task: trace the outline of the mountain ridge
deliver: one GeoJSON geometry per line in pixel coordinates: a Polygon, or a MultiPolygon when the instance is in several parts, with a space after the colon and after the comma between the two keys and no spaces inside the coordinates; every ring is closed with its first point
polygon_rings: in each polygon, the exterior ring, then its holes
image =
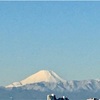
{"type": "Polygon", "coordinates": [[[55,83],[63,82],[63,83],[67,81],[65,80],[60,77],[54,72],[50,70],[51,71],[45,70],[41,70],[37,72],[38,73],[32,74],[32,75],[28,77],[23,80],[22,80],[19,82],[15,82],[5,87],[17,87],[29,84],[37,83],[42,82],[55,83]]]}
{"type": "MultiPolygon", "coordinates": [[[[34,74],[27,78],[19,82],[15,82],[5,87],[5,90],[3,90],[2,90],[5,98],[5,92],[6,90],[6,94],[8,95],[12,94],[12,95],[17,97],[20,93],[20,98],[21,100],[25,100],[25,98],[27,98],[31,100],[33,100],[33,98],[36,98],[37,100],[42,98],[46,97],[46,95],[53,93],[57,94],[58,95],[65,95],[67,94],[70,99],[71,97],[71,100],[76,100],[74,99],[81,100],[86,100],[87,98],[94,97],[100,98],[100,79],[80,80],[82,81],[76,80],[69,80],[71,81],[64,80],[60,77],[54,72],[52,71],[42,70],[42,74],[41,76],[41,71],[38,72],[40,73],[35,73],[35,77],[34,75],[34,74]],[[34,82],[33,78],[36,77],[40,77],[38,78],[34,82]],[[27,81],[29,78],[30,82],[28,81],[30,83],[27,83],[27,81]],[[43,76],[46,75],[45,77],[43,76]],[[42,79],[41,77],[42,75],[42,79]],[[32,77],[32,81],[31,79],[32,77]]],[[[19,100],[19,98],[17,99],[19,100]]],[[[45,98],[44,100],[46,100],[45,98]]]]}
{"type": "Polygon", "coordinates": [[[99,79],[95,80],[91,79],[92,80],[83,80],[79,81],[75,80],[68,81],[63,79],[56,74],[55,72],[46,70],[42,70],[34,74],[19,82],[15,82],[7,86],[6,87],[6,88],[21,87],[25,89],[30,89],[42,91],[52,90],[56,91],[60,91],[60,90],[64,92],[65,91],[71,91],[69,92],[76,91],[82,91],[80,90],[89,91],[95,91],[100,90],[100,81],[99,79]]]}

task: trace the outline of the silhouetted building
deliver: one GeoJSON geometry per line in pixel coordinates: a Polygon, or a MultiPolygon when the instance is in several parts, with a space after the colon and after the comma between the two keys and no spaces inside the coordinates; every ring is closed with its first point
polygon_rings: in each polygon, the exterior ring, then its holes
{"type": "Polygon", "coordinates": [[[53,94],[49,94],[51,95],[47,95],[47,100],[70,100],[68,98],[64,96],[62,97],[57,99],[55,95],[53,94]]]}
{"type": "Polygon", "coordinates": [[[67,97],[63,96],[63,97],[56,99],[59,100],[69,100],[67,97]]]}
{"type": "Polygon", "coordinates": [[[96,98],[88,98],[90,99],[86,99],[89,100],[100,100],[96,98]]]}
{"type": "Polygon", "coordinates": [[[57,100],[55,95],[53,94],[49,94],[51,95],[47,95],[47,100],[57,100]]]}

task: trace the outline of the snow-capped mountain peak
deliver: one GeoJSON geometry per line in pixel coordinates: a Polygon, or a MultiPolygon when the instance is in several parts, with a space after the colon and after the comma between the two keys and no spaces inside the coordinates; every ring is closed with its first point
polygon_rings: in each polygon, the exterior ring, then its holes
{"type": "Polygon", "coordinates": [[[27,84],[31,84],[41,82],[55,83],[63,82],[67,82],[66,81],[59,77],[55,72],[46,70],[42,70],[34,74],[23,80],[19,82],[15,82],[7,86],[8,87],[17,87],[22,86],[27,84]]]}
{"type": "MultiPolygon", "coordinates": [[[[74,80],[70,80],[68,81],[64,80],[58,76],[55,72],[46,70],[42,70],[38,72],[19,82],[15,82],[5,87],[7,88],[11,91],[14,91],[15,94],[14,95],[18,92],[17,96],[19,93],[20,92],[16,89],[17,88],[20,89],[25,92],[21,92],[23,97],[23,93],[26,97],[30,96],[32,94],[32,99],[33,97],[33,93],[35,97],[39,97],[36,95],[39,93],[43,96],[42,92],[43,93],[51,93],[51,91],[55,93],[59,93],[59,95],[66,93],[71,95],[70,97],[74,96],[73,97],[73,100],[76,98],[80,98],[80,100],[81,100],[83,99],[81,97],[84,97],[84,94],[86,94],[86,96],[84,100],[87,98],[87,94],[90,98],[90,95],[93,96],[97,95],[99,98],[100,86],[100,79],[92,80],[94,79],[88,80],[84,80],[80,81],[74,80]],[[27,91],[26,90],[30,91],[30,95],[28,93],[27,91]],[[26,96],[27,94],[28,94],[28,96],[26,96]],[[15,88],[12,87],[17,87],[15,88]],[[34,94],[35,93],[37,94],[34,94]]],[[[10,92],[12,93],[14,92],[10,92]]]]}
{"type": "Polygon", "coordinates": [[[22,84],[28,84],[40,82],[52,82],[56,83],[61,81],[65,81],[59,77],[55,72],[46,70],[42,70],[38,72],[37,73],[32,75],[24,80],[21,81],[22,84]]]}

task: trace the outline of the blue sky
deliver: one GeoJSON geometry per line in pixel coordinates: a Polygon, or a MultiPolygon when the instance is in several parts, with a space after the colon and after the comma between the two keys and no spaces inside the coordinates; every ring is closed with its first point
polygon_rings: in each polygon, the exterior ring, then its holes
{"type": "Polygon", "coordinates": [[[55,71],[55,72],[63,78],[67,80],[76,80],[93,79],[100,78],[100,22],[100,2],[0,2],[0,85],[7,85],[15,81],[19,81],[36,72],[42,69],[51,70],[55,71]]]}

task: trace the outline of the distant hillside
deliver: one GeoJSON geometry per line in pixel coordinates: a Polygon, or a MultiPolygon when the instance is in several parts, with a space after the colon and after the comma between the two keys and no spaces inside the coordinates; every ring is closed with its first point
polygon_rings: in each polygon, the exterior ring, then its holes
{"type": "Polygon", "coordinates": [[[34,100],[38,99],[36,100],[42,99],[46,99],[46,96],[49,94],[53,93],[57,95],[58,97],[60,96],[64,96],[62,95],[68,96],[69,99],[76,100],[74,99],[80,100],[84,100],[91,97],[95,97],[100,98],[99,91],[100,93],[100,80],[89,80],[77,81],[73,81],[75,80],[69,81],[65,80],[60,77],[54,72],[52,71],[42,70],[38,72],[19,82],[15,82],[9,85],[2,89],[0,89],[1,92],[0,97],[1,98],[3,98],[4,95],[4,98],[9,98],[11,96],[15,98],[17,100],[31,100],[36,99],[34,100]]]}

